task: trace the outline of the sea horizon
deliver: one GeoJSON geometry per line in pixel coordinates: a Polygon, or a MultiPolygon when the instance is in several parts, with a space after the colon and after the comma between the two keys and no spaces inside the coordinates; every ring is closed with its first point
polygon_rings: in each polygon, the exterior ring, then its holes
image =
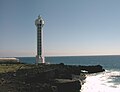
{"type": "MultiPolygon", "coordinates": [[[[43,57],[69,57],[74,56],[72,57],[77,56],[75,57],[80,56],[120,56],[120,54],[96,54],[94,55],[46,55],[43,57]]],[[[35,56],[0,56],[0,58],[5,57],[12,57],[10,58],[15,57],[37,57],[35,56]]]]}

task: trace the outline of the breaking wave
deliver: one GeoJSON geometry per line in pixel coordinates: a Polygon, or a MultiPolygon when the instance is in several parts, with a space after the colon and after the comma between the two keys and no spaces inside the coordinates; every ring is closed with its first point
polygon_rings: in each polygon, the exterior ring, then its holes
{"type": "Polygon", "coordinates": [[[82,87],[81,92],[120,92],[120,71],[118,70],[106,70],[105,72],[93,74],[88,74],[84,84],[82,87]]]}

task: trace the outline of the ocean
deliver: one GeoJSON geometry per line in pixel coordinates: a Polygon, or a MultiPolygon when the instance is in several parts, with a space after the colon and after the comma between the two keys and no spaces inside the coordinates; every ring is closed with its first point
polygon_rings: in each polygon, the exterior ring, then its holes
{"type": "MultiPolygon", "coordinates": [[[[84,84],[83,84],[82,88],[80,92],[114,92],[112,91],[116,92],[120,92],[120,58],[119,54],[118,56],[113,55],[115,56],[67,56],[51,57],[45,57],[45,61],[48,63],[52,64],[56,64],[63,63],[67,65],[102,65],[105,70],[106,70],[105,72],[90,74],[88,74],[84,84]]],[[[34,64],[35,62],[35,57],[17,57],[20,61],[21,62],[27,63],[30,64],[34,64]]]]}

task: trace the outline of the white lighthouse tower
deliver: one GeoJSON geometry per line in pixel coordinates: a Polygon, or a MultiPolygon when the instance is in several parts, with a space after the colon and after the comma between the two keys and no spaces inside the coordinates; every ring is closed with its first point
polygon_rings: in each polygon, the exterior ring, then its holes
{"type": "Polygon", "coordinates": [[[36,64],[41,63],[45,63],[43,51],[43,31],[44,21],[40,15],[39,15],[37,19],[35,20],[35,24],[37,28],[37,51],[36,60],[36,64]]]}

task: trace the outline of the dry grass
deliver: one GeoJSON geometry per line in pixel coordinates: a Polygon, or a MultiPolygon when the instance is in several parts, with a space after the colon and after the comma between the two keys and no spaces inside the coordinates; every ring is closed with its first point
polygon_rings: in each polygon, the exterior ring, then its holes
{"type": "Polygon", "coordinates": [[[33,67],[31,65],[21,64],[0,64],[0,73],[14,72],[15,72],[20,69],[29,69],[33,67]]]}

